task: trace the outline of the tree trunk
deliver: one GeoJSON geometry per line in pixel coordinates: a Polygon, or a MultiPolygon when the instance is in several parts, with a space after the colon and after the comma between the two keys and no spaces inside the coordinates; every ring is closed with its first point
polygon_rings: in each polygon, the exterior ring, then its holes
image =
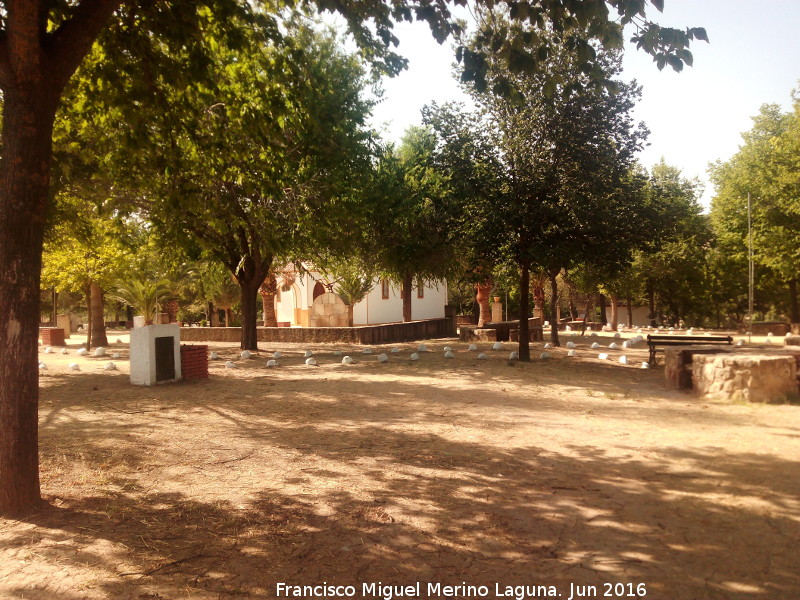
{"type": "Polygon", "coordinates": [[[602,294],[598,294],[598,306],[600,310],[600,323],[604,326],[608,324],[608,321],[606,307],[606,297],[602,294]]]}
{"type": "Polygon", "coordinates": [[[3,91],[2,163],[0,167],[0,383],[0,514],[20,513],[33,508],[41,501],[39,475],[38,444],[38,338],[41,260],[44,226],[49,190],[52,127],[55,111],[55,103],[47,107],[38,89],[22,91],[8,85],[3,91]]]}
{"type": "Polygon", "coordinates": [[[628,297],[627,300],[627,323],[629,328],[633,328],[633,323],[632,302],[632,298],[628,297]]]}
{"type": "Polygon", "coordinates": [[[241,350],[258,350],[257,339],[257,328],[256,324],[258,311],[257,306],[258,289],[261,284],[260,280],[256,286],[252,281],[246,282],[240,282],[241,294],[242,328],[241,345],[241,350]]]}
{"type": "Polygon", "coordinates": [[[348,327],[353,327],[354,325],[354,306],[352,305],[346,305],[347,309],[347,317],[348,327]]]}
{"type": "Polygon", "coordinates": [[[259,290],[262,300],[262,314],[265,327],[277,327],[277,316],[275,308],[275,300],[277,289],[277,281],[274,274],[270,273],[264,283],[260,286],[259,290]]]}
{"type": "Polygon", "coordinates": [[[790,313],[790,323],[800,323],[800,304],[798,301],[798,284],[797,279],[791,279],[789,282],[789,289],[790,293],[789,297],[790,313]]]}
{"type": "Polygon", "coordinates": [[[86,327],[87,327],[85,347],[87,351],[91,349],[92,335],[93,328],[92,325],[93,320],[92,317],[92,304],[91,284],[90,282],[85,285],[84,292],[86,298],[87,308],[87,320],[86,327]]]}
{"type": "Polygon", "coordinates": [[[403,322],[410,322],[412,319],[412,300],[413,274],[409,271],[404,273],[401,292],[402,296],[402,304],[403,322]]]}
{"type": "Polygon", "coordinates": [[[654,285],[653,287],[652,281],[648,280],[646,285],[646,289],[648,298],[648,314],[649,324],[652,328],[657,326],[656,317],[655,294],[654,285]]]}
{"type": "Polygon", "coordinates": [[[163,308],[166,312],[168,316],[168,322],[173,323],[177,322],[177,315],[180,308],[179,303],[177,299],[173,298],[163,303],[163,308]]]}
{"type": "Polygon", "coordinates": [[[93,346],[107,346],[108,344],[104,316],[104,299],[102,290],[96,282],[92,281],[90,285],[91,304],[92,304],[90,317],[91,325],[91,342],[93,346]]]}
{"type": "Polygon", "coordinates": [[[208,302],[207,311],[208,309],[208,323],[210,327],[216,327],[220,326],[219,319],[218,309],[214,306],[213,302],[208,302]]]}
{"type": "Polygon", "coordinates": [[[519,340],[518,353],[520,361],[530,362],[529,317],[529,312],[530,278],[529,265],[525,264],[521,265],[520,278],[519,324],[519,340]]]}
{"type": "Polygon", "coordinates": [[[475,285],[476,293],[476,301],[479,307],[479,312],[478,327],[482,327],[486,323],[491,321],[490,295],[492,290],[494,287],[494,283],[491,278],[487,278],[484,282],[475,285]]]}
{"type": "Polygon", "coordinates": [[[618,327],[619,307],[619,300],[618,296],[613,294],[609,295],[611,307],[611,315],[609,324],[612,330],[616,331],[618,327]]]}
{"type": "Polygon", "coordinates": [[[558,286],[557,279],[558,271],[549,274],[551,292],[550,307],[551,314],[556,316],[556,320],[551,325],[551,342],[554,347],[560,347],[558,324],[559,325],[557,317],[558,313],[558,286]]]}
{"type": "Polygon", "coordinates": [[[57,327],[57,307],[58,293],[54,286],[52,289],[52,301],[51,318],[51,322],[53,327],[57,327]]]}
{"type": "Polygon", "coordinates": [[[537,278],[534,282],[532,291],[533,293],[533,317],[541,319],[541,325],[544,321],[544,311],[545,295],[543,286],[540,279],[537,278]]]}
{"type": "Polygon", "coordinates": [[[225,327],[230,327],[231,313],[231,309],[230,307],[226,307],[225,309],[224,307],[224,315],[225,327]]]}

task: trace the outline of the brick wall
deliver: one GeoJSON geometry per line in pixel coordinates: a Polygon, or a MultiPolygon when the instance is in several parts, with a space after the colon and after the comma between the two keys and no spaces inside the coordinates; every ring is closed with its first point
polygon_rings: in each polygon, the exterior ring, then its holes
{"type": "MultiPolygon", "coordinates": [[[[397,342],[456,336],[453,319],[440,318],[413,322],[354,327],[270,327],[257,329],[257,338],[259,342],[288,343],[334,343],[357,344],[384,344],[397,342]]],[[[181,342],[238,342],[241,338],[241,329],[237,327],[216,327],[212,328],[184,327],[180,331],[181,342]]]]}
{"type": "Polygon", "coordinates": [[[188,380],[195,380],[204,378],[208,378],[208,345],[181,345],[181,366],[183,379],[188,380]]]}
{"type": "Polygon", "coordinates": [[[61,328],[41,328],[40,331],[41,332],[42,344],[46,346],[65,346],[65,331],[61,328]]]}

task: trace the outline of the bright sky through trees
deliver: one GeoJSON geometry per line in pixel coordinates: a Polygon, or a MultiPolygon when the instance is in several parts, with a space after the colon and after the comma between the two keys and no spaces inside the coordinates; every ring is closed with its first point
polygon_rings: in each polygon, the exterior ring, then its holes
{"type": "MultiPolygon", "coordinates": [[[[668,67],[659,72],[649,56],[630,47],[626,53],[623,77],[637,79],[644,87],[643,98],[635,113],[637,119],[645,121],[651,131],[650,146],[641,153],[641,162],[649,168],[664,157],[668,164],[678,166],[686,177],[699,176],[706,187],[703,202],[707,207],[714,192],[706,173],[707,164],[718,159],[725,160],[735,153],[741,141],[740,134],[753,126],[750,117],[757,114],[762,103],[778,103],[788,111],[790,104],[790,93],[800,79],[800,37],[796,34],[800,21],[800,3],[796,0],[701,0],[665,0],[665,12],[659,16],[651,7],[653,18],[661,24],[683,28],[701,26],[707,29],[711,43],[694,42],[691,48],[696,64],[678,75],[668,67]]],[[[375,123],[388,123],[384,130],[387,138],[398,141],[407,127],[420,122],[420,108],[431,101],[466,100],[450,73],[454,55],[448,43],[440,47],[432,38],[425,25],[403,25],[397,27],[396,34],[401,41],[400,52],[410,60],[409,70],[398,77],[384,82],[385,100],[375,111],[375,123]]]]}

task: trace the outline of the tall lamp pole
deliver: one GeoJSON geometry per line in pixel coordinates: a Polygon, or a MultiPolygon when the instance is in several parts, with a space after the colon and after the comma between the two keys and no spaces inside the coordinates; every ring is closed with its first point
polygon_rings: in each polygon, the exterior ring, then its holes
{"type": "Polygon", "coordinates": [[[747,206],[748,212],[748,282],[749,286],[748,299],[748,343],[751,343],[752,333],[754,294],[754,273],[753,250],[752,214],[751,205],[751,196],[748,191],[748,202],[747,206]]]}

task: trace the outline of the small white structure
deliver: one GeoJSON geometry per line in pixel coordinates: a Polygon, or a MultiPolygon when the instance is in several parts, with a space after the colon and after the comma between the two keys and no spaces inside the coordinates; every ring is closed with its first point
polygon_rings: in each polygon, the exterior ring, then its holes
{"type": "Polygon", "coordinates": [[[175,381],[179,381],[182,377],[181,368],[180,343],[180,330],[177,324],[169,325],[151,325],[132,330],[130,336],[130,380],[133,385],[151,385],[175,381]]]}

